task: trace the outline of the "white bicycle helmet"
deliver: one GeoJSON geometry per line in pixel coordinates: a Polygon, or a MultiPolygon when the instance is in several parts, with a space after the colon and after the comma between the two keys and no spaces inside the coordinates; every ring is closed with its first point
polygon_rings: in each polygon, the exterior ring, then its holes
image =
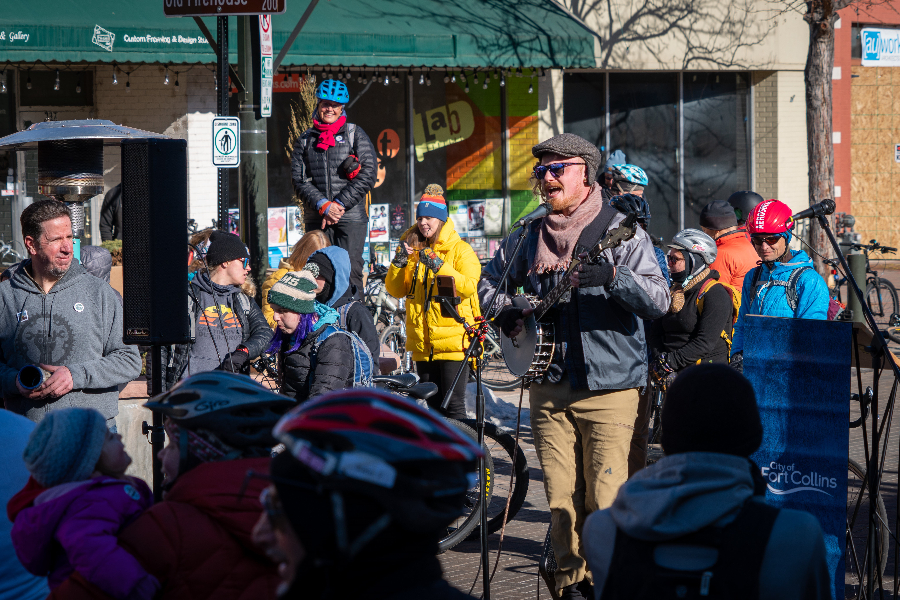
{"type": "Polygon", "coordinates": [[[688,280],[699,273],[715,261],[717,254],[717,247],[715,241],[707,234],[697,229],[689,228],[680,232],[673,237],[668,247],[683,251],[687,269],[690,275],[688,280]]]}

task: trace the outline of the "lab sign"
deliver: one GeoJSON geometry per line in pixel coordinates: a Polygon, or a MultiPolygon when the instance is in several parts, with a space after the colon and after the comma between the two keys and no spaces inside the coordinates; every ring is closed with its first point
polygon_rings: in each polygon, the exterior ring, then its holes
{"type": "Polygon", "coordinates": [[[861,33],[862,66],[900,66],[900,29],[864,28],[861,33]]]}
{"type": "Polygon", "coordinates": [[[224,168],[235,168],[239,166],[240,158],[239,119],[232,117],[219,117],[213,119],[213,166],[224,168]]]}
{"type": "Polygon", "coordinates": [[[284,13],[286,8],[286,0],[163,0],[164,6],[164,14],[168,17],[199,16],[254,15],[259,14],[284,13]]]}

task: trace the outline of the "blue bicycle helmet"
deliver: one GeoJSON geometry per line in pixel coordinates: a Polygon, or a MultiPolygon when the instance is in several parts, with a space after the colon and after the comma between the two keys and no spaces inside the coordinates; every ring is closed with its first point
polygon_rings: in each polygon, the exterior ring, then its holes
{"type": "Polygon", "coordinates": [[[607,167],[607,171],[614,175],[615,180],[623,180],[629,183],[646,187],[648,184],[648,179],[643,169],[635,165],[627,164],[615,165],[607,167]]]}
{"type": "Polygon", "coordinates": [[[349,94],[348,89],[344,83],[333,79],[328,79],[322,81],[317,88],[316,94],[316,98],[320,100],[326,100],[335,102],[341,104],[346,104],[349,100],[349,94]]]}

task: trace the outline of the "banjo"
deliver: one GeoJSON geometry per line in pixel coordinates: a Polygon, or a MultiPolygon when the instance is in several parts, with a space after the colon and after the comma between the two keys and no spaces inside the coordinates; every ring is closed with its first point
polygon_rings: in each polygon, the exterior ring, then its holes
{"type": "MultiPolygon", "coordinates": [[[[554,351],[554,329],[552,323],[540,323],[541,319],[546,313],[571,287],[570,275],[583,260],[574,257],[569,267],[555,287],[542,299],[532,295],[523,295],[513,298],[512,306],[523,309],[534,309],[533,313],[524,319],[524,329],[515,339],[500,335],[500,345],[505,363],[512,374],[518,377],[523,377],[528,381],[541,376],[551,364],[554,351]]],[[[607,232],[597,245],[587,255],[588,261],[597,257],[605,250],[613,248],[634,237],[636,230],[636,215],[630,212],[617,227],[607,232]]]]}

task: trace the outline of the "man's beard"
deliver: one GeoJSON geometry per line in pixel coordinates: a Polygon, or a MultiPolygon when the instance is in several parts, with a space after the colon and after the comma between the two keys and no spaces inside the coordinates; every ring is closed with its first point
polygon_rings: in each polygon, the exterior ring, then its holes
{"type": "Polygon", "coordinates": [[[51,263],[47,269],[47,273],[53,277],[60,278],[66,274],[71,265],[71,261],[69,264],[63,267],[57,266],[51,263]]]}

